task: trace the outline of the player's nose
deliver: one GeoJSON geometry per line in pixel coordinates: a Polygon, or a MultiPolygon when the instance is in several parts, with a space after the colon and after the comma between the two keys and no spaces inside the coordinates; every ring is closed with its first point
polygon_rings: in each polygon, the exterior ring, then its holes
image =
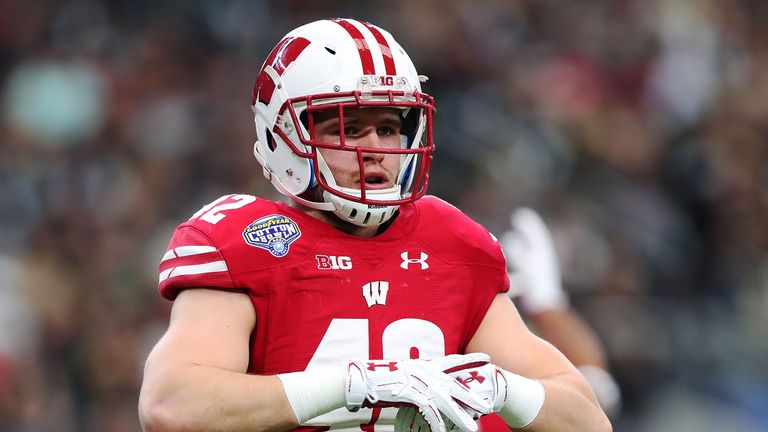
{"type": "MultiPolygon", "coordinates": [[[[385,147],[384,143],[381,136],[377,133],[375,127],[363,134],[358,140],[358,145],[361,147],[373,149],[381,149],[385,147]]],[[[371,159],[381,162],[385,155],[384,153],[374,152],[365,152],[364,154],[366,160],[371,159]]]]}

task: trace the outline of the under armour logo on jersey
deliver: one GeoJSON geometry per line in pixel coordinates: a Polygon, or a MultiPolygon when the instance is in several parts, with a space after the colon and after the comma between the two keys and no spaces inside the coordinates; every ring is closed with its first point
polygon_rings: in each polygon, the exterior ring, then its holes
{"type": "Polygon", "coordinates": [[[428,256],[425,252],[421,252],[419,258],[410,258],[408,252],[401,252],[401,257],[403,261],[400,266],[402,268],[407,270],[410,264],[420,264],[422,270],[429,268],[429,264],[426,261],[428,256]]]}
{"type": "Polygon", "coordinates": [[[369,308],[376,304],[381,305],[385,305],[390,282],[384,281],[375,281],[365,284],[362,288],[364,297],[369,308]]]}
{"type": "Polygon", "coordinates": [[[470,376],[467,378],[463,378],[459,377],[455,378],[467,387],[469,387],[469,383],[473,381],[476,381],[481,384],[485,381],[486,378],[482,376],[476,371],[471,371],[469,372],[470,376]]]}

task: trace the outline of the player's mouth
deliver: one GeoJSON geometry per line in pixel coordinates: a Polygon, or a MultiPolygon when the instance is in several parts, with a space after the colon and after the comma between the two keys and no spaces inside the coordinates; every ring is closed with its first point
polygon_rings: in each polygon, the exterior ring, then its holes
{"type": "Polygon", "coordinates": [[[378,189],[383,189],[391,187],[391,185],[388,177],[386,174],[379,172],[375,172],[371,173],[365,173],[365,188],[369,190],[378,189]]]}

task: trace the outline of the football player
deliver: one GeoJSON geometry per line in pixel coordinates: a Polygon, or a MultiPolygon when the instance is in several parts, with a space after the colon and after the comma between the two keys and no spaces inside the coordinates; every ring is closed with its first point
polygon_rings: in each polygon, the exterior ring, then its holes
{"type": "Polygon", "coordinates": [[[420,89],[426,78],[419,75],[407,54],[386,30],[352,18],[311,22],[288,33],[269,54],[256,80],[252,101],[257,139],[253,152],[268,180],[289,199],[287,204],[240,194],[226,195],[205,206],[177,228],[160,263],[159,292],[173,302],[169,328],[147,358],[139,406],[143,428],[155,431],[245,431],[305,429],[393,430],[400,406],[399,430],[420,427],[442,432],[448,428],[471,432],[478,428],[474,418],[497,411],[510,427],[538,431],[572,430],[607,431],[612,428],[585,379],[558,350],[529,332],[506,293],[509,281],[501,246],[491,234],[451,205],[425,194],[434,145],[432,131],[434,100],[420,89]]]}

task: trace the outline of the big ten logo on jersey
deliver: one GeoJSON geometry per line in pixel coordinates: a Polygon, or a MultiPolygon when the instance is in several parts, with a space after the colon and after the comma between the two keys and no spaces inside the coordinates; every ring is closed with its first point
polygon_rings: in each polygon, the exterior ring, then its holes
{"type": "Polygon", "coordinates": [[[316,255],[315,257],[317,261],[317,268],[321,270],[352,270],[352,261],[350,257],[346,256],[320,255],[316,255]]]}

